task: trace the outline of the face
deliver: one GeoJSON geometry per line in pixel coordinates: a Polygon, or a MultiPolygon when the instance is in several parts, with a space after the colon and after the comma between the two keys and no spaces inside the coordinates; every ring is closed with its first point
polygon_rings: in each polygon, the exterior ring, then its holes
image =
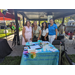
{"type": "Polygon", "coordinates": [[[50,20],[50,24],[54,25],[53,24],[53,20],[50,20]]]}
{"type": "Polygon", "coordinates": [[[34,23],[34,26],[38,25],[37,24],[36,20],[34,23]]]}
{"type": "Polygon", "coordinates": [[[14,23],[11,24],[14,25],[14,23]]]}
{"type": "Polygon", "coordinates": [[[46,24],[44,22],[43,27],[46,27],[46,24]]]}
{"type": "Polygon", "coordinates": [[[30,26],[30,22],[28,20],[27,24],[28,28],[30,26]]]}

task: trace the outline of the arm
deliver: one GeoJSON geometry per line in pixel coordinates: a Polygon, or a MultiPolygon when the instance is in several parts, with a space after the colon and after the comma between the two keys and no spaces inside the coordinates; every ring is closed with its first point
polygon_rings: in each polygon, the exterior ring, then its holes
{"type": "Polygon", "coordinates": [[[48,27],[46,30],[46,34],[44,38],[46,41],[47,39],[46,38],[48,35],[48,27]]]}
{"type": "Polygon", "coordinates": [[[47,32],[44,38],[46,41],[47,39],[45,38],[49,35],[48,34],[47,32]]]}
{"type": "Polygon", "coordinates": [[[49,36],[48,35],[48,33],[46,33],[45,37],[49,36]]]}
{"type": "Polygon", "coordinates": [[[56,35],[55,39],[57,39],[57,28],[56,31],[56,35]]]}
{"type": "Polygon", "coordinates": [[[39,27],[38,31],[39,29],[39,35],[37,40],[39,40],[41,36],[41,28],[39,27]]]}
{"type": "Polygon", "coordinates": [[[40,39],[41,35],[41,30],[39,30],[39,34],[38,41],[40,39]]]}
{"type": "Polygon", "coordinates": [[[32,31],[32,35],[31,42],[33,38],[33,29],[32,31]]]}
{"type": "Polygon", "coordinates": [[[33,30],[32,32],[32,39],[33,37],[33,30]]]}

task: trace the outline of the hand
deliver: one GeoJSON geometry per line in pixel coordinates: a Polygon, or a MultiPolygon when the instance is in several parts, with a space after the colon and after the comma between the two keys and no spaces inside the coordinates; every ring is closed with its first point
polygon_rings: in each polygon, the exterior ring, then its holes
{"type": "Polygon", "coordinates": [[[46,40],[47,40],[45,36],[44,38],[46,40]]]}
{"type": "Polygon", "coordinates": [[[25,39],[25,43],[26,42],[29,40],[25,39]]]}
{"type": "Polygon", "coordinates": [[[39,37],[36,39],[39,40],[39,37]]]}
{"type": "Polygon", "coordinates": [[[57,39],[57,36],[54,38],[57,39]]]}
{"type": "Polygon", "coordinates": [[[32,38],[29,39],[32,41],[32,38]]]}

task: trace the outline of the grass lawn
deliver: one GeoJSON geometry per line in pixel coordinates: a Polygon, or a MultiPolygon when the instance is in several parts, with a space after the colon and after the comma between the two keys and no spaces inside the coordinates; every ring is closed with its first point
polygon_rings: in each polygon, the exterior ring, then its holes
{"type": "MultiPolygon", "coordinates": [[[[4,38],[6,35],[6,34],[0,34],[0,38],[4,38]]],[[[13,33],[7,33],[7,37],[8,36],[12,34],[13,33]]]]}
{"type": "MultiPolygon", "coordinates": [[[[4,31],[5,29],[0,29],[0,34],[4,34],[4,31]]],[[[5,30],[8,30],[9,33],[11,33],[11,29],[7,29],[5,30]]]]}
{"type": "Polygon", "coordinates": [[[21,57],[22,56],[17,56],[13,57],[6,57],[2,63],[0,63],[0,65],[20,65],[21,57]]]}
{"type": "MultiPolygon", "coordinates": [[[[65,56],[63,56],[63,61],[62,59],[63,65],[70,65],[67,60],[65,56]]],[[[71,55],[68,55],[69,57],[72,61],[73,62],[75,63],[75,54],[71,55]]]]}
{"type": "MultiPolygon", "coordinates": [[[[0,38],[4,38],[6,35],[4,32],[5,29],[4,29],[0,29],[0,38]]],[[[6,29],[7,30],[8,30],[7,36],[11,35],[12,33],[11,34],[11,29],[6,29]]]]}
{"type": "MultiPolygon", "coordinates": [[[[0,38],[4,38],[6,35],[4,32],[5,29],[4,29],[0,29],[0,38]]],[[[11,35],[12,34],[15,32],[13,30],[13,33],[11,33],[11,29],[6,29],[7,30],[8,30],[7,36],[11,35]]],[[[19,30],[22,31],[22,30],[23,29],[19,30]]]]}
{"type": "MultiPolygon", "coordinates": [[[[0,63],[0,65],[20,65],[21,60],[21,56],[18,56],[14,57],[6,57],[2,63],[0,63]]],[[[69,64],[65,56],[63,56],[63,65],[69,65],[69,64]]],[[[69,56],[72,60],[75,64],[75,55],[69,55],[69,56]]]]}

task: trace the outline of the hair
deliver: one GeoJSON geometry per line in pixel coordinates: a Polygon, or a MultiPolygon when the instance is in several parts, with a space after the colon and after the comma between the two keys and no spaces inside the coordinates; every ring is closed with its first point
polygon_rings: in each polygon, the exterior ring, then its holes
{"type": "Polygon", "coordinates": [[[34,25],[33,22],[32,25],[34,25]]]}
{"type": "Polygon", "coordinates": [[[31,23],[30,22],[29,19],[28,21],[27,19],[25,26],[27,26],[27,22],[31,23]]]}
{"type": "Polygon", "coordinates": [[[54,20],[54,24],[57,24],[55,22],[54,20]]]}
{"type": "Polygon", "coordinates": [[[53,20],[54,21],[52,17],[50,20],[53,20]]]}
{"type": "Polygon", "coordinates": [[[47,23],[47,27],[48,29],[48,25],[51,23],[47,23]]]}
{"type": "Polygon", "coordinates": [[[35,21],[32,23],[36,22],[37,24],[37,21],[35,21]]]}
{"type": "Polygon", "coordinates": [[[40,25],[41,24],[37,25],[40,26],[40,25]]]}
{"type": "Polygon", "coordinates": [[[42,24],[42,28],[41,28],[43,31],[43,24],[45,23],[46,25],[45,30],[47,27],[48,29],[47,24],[48,23],[44,22],[42,24]]]}

